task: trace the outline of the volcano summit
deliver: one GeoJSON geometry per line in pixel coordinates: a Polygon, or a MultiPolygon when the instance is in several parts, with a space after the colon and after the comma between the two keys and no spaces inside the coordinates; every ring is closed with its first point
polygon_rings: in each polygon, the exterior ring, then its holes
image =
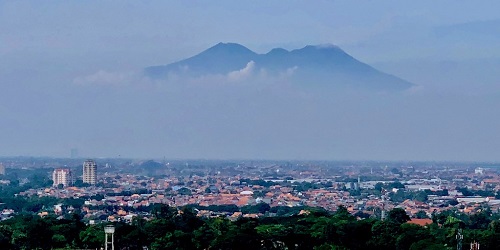
{"type": "Polygon", "coordinates": [[[253,67],[255,71],[265,72],[270,75],[293,71],[293,76],[288,79],[292,82],[301,85],[309,85],[339,88],[350,88],[374,90],[397,91],[409,89],[414,84],[392,75],[380,71],[354,58],[335,45],[309,45],[302,48],[289,51],[281,48],[275,48],[265,54],[258,54],[242,45],[235,43],[220,43],[192,57],[166,65],[146,67],[145,72],[146,76],[157,79],[165,78],[170,74],[176,74],[194,76],[229,74],[244,69],[249,66],[253,67]]]}

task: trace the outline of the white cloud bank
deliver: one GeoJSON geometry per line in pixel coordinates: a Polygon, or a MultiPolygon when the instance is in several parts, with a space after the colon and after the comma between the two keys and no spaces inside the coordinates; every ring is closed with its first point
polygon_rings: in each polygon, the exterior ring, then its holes
{"type": "Polygon", "coordinates": [[[100,70],[95,73],[85,76],[76,77],[73,81],[74,84],[79,85],[112,85],[117,86],[124,85],[130,83],[131,79],[136,78],[136,74],[133,72],[109,72],[104,70],[100,70]]]}
{"type": "Polygon", "coordinates": [[[82,76],[78,76],[73,79],[73,84],[81,86],[100,86],[119,87],[141,85],[148,85],[161,86],[202,84],[217,85],[223,84],[224,85],[238,83],[246,83],[254,85],[259,83],[263,84],[268,83],[286,82],[298,70],[297,66],[289,68],[285,70],[271,74],[264,68],[259,68],[254,61],[249,61],[244,68],[224,74],[209,74],[198,76],[192,76],[178,72],[171,72],[163,79],[152,79],[144,75],[139,71],[112,71],[100,70],[91,74],[82,76]]]}
{"type": "Polygon", "coordinates": [[[245,67],[239,70],[230,72],[227,75],[227,80],[230,81],[238,81],[243,80],[249,78],[252,74],[254,70],[255,66],[255,62],[253,61],[249,61],[245,67]]]}

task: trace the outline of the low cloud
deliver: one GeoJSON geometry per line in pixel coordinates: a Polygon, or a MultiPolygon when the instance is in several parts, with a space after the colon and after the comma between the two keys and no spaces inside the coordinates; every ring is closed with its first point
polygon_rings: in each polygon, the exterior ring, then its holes
{"type": "Polygon", "coordinates": [[[286,78],[290,77],[297,71],[298,67],[299,66],[296,66],[288,68],[282,73],[281,72],[281,77],[286,78]]]}
{"type": "Polygon", "coordinates": [[[130,84],[131,80],[137,79],[137,74],[133,72],[109,72],[104,70],[100,70],[95,73],[86,76],[82,76],[76,77],[73,81],[74,84],[79,85],[110,85],[117,86],[130,84]]]}
{"type": "Polygon", "coordinates": [[[238,81],[243,80],[249,78],[252,74],[254,70],[255,66],[255,62],[253,61],[249,61],[245,67],[239,70],[228,73],[227,76],[228,81],[238,81]]]}
{"type": "Polygon", "coordinates": [[[268,84],[285,83],[295,74],[298,69],[297,65],[281,71],[272,73],[268,72],[266,68],[261,68],[253,61],[249,61],[246,66],[238,70],[223,74],[206,74],[198,76],[193,76],[186,73],[187,69],[174,72],[169,72],[165,78],[160,79],[156,79],[145,76],[141,71],[112,71],[100,70],[94,73],[82,76],[78,76],[73,79],[73,84],[81,86],[106,86],[110,87],[141,86],[146,86],[158,88],[176,88],[202,85],[206,87],[225,86],[235,85],[233,83],[246,84],[254,86],[261,84],[267,85],[268,84]]]}

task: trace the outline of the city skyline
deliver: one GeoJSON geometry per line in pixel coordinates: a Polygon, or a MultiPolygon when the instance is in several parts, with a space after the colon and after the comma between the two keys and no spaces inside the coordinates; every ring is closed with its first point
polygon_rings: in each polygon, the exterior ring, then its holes
{"type": "Polygon", "coordinates": [[[500,30],[500,1],[423,1],[295,1],[205,1],[49,1],[0,1],[0,245],[2,249],[309,249],[461,250],[498,249],[500,244],[500,30]]]}

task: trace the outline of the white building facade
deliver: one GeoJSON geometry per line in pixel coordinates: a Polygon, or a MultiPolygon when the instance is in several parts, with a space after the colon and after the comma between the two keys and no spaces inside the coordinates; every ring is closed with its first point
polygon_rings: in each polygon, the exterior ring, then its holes
{"type": "Polygon", "coordinates": [[[60,184],[61,184],[65,187],[70,186],[72,183],[72,174],[70,170],[71,169],[55,169],[52,174],[53,186],[57,186],[60,184]]]}
{"type": "Polygon", "coordinates": [[[94,160],[86,160],[83,164],[83,183],[87,183],[93,185],[95,185],[97,180],[97,166],[94,160]]]}

